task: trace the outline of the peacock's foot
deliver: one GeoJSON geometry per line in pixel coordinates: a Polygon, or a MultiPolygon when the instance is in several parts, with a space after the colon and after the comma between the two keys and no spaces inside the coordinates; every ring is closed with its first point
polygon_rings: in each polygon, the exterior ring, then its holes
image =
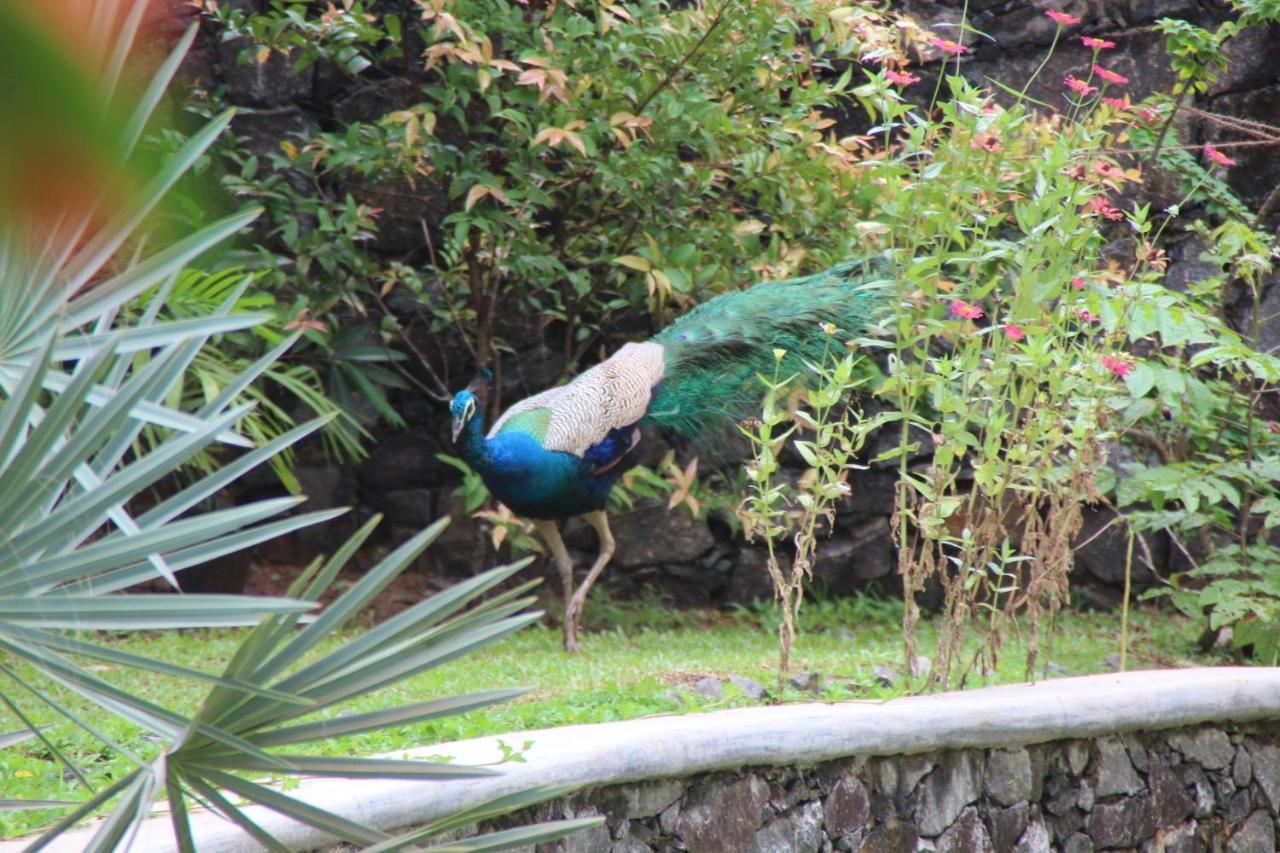
{"type": "Polygon", "coordinates": [[[580,646],[577,638],[576,625],[572,625],[566,621],[563,633],[563,642],[564,648],[567,653],[575,653],[580,651],[580,646]]]}
{"type": "Polygon", "coordinates": [[[576,652],[580,650],[580,645],[578,641],[578,628],[580,624],[580,618],[584,602],[581,596],[575,594],[569,598],[565,608],[564,623],[564,642],[565,650],[569,652],[576,652]]]}

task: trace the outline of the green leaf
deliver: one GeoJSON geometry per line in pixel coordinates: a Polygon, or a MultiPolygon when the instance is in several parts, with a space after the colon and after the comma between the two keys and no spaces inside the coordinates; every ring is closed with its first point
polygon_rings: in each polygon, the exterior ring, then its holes
{"type": "Polygon", "coordinates": [[[1133,370],[1124,377],[1124,381],[1132,397],[1136,399],[1144,397],[1155,384],[1156,379],[1154,370],[1144,361],[1140,361],[1133,366],[1133,370]]]}
{"type": "Polygon", "coordinates": [[[0,635],[7,633],[3,623],[7,622],[19,625],[37,625],[41,627],[87,630],[151,629],[202,626],[206,627],[254,624],[263,614],[304,611],[314,605],[307,602],[298,602],[266,596],[205,595],[195,596],[169,596],[162,607],[155,606],[155,602],[133,596],[84,596],[56,594],[43,596],[36,600],[26,598],[0,597],[0,635]]]}
{"type": "MultiPolygon", "coordinates": [[[[57,651],[74,654],[127,667],[160,673],[181,678],[218,684],[232,690],[269,697],[284,702],[307,705],[306,700],[278,691],[237,680],[211,674],[147,657],[85,642],[63,635],[22,628],[16,623],[4,626],[3,633],[32,644],[46,647],[57,651]]],[[[5,746],[4,736],[0,734],[0,749],[5,746]]]]}
{"type": "Polygon", "coordinates": [[[76,801],[48,800],[22,800],[0,799],[0,811],[15,811],[45,808],[59,808],[77,805],[76,801]]]}
{"type": "Polygon", "coordinates": [[[618,264],[640,272],[649,272],[652,268],[651,262],[644,258],[636,255],[623,255],[614,259],[614,262],[618,264]]]}
{"type": "MultiPolygon", "coordinates": [[[[221,792],[198,777],[184,774],[184,781],[203,797],[216,811],[239,826],[267,850],[273,853],[294,853],[290,849],[279,842],[250,819],[239,809],[223,796],[221,792]]],[[[175,810],[173,820],[178,821],[178,814],[175,810]]],[[[185,807],[183,807],[183,820],[185,826],[185,807]]],[[[199,853],[195,849],[192,843],[192,853],[199,853]]],[[[182,798],[178,797],[175,802],[182,802],[182,798]]]]}
{"type": "Polygon", "coordinates": [[[36,853],[54,842],[65,832],[81,820],[94,812],[97,808],[117,795],[122,791],[133,786],[144,772],[143,768],[135,768],[113,784],[99,792],[42,834],[34,843],[27,847],[24,853],[36,853]]]}

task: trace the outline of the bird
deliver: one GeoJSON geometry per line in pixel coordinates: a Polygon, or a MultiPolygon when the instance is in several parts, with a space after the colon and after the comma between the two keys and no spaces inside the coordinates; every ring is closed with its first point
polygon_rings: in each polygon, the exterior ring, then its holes
{"type": "Polygon", "coordinates": [[[486,431],[481,395],[485,387],[474,382],[450,399],[452,441],[469,467],[480,476],[490,493],[517,515],[531,520],[557,565],[564,591],[563,645],[567,652],[579,651],[578,627],[586,596],[617,550],[605,510],[608,495],[624,473],[639,463],[650,440],[659,430],[694,439],[736,423],[764,398],[761,378],[776,368],[804,375],[804,363],[821,361],[834,326],[849,336],[865,333],[881,304],[886,275],[882,257],[847,261],[810,276],[758,283],[746,289],[721,294],[693,308],[646,341],[625,343],[613,355],[568,381],[509,406],[486,431]],[[574,566],[556,525],[582,515],[597,533],[599,552],[580,585],[574,585],[574,566]]]}

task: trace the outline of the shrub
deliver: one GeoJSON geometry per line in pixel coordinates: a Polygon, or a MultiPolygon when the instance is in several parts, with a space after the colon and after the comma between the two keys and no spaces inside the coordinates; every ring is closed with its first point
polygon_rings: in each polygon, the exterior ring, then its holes
{"type": "MultiPolygon", "coordinates": [[[[261,159],[233,153],[227,188],[265,204],[271,245],[283,247],[288,263],[267,262],[267,282],[279,291],[299,294],[316,315],[332,320],[334,305],[357,304],[358,316],[374,318],[384,344],[402,343],[406,327],[383,307],[389,293],[412,294],[430,332],[460,336],[475,363],[497,362],[529,332],[527,317],[542,317],[536,333],[571,366],[594,355],[635,314],[661,321],[713,293],[752,279],[828,265],[856,253],[861,240],[854,226],[876,192],[855,163],[862,141],[828,139],[858,60],[887,53],[895,42],[881,13],[817,2],[790,4],[727,2],[671,8],[656,0],[627,4],[515,4],[499,0],[437,0],[407,18],[380,4],[322,13],[275,1],[258,14],[227,5],[216,12],[222,38],[248,38],[240,61],[253,64],[282,53],[299,69],[313,62],[337,63],[370,91],[398,92],[396,109],[283,143],[261,159]],[[424,199],[400,215],[422,220],[425,255],[385,258],[367,238],[402,195],[424,199]]],[[[419,366],[423,385],[437,398],[447,397],[446,360],[432,352],[419,366]]]]}

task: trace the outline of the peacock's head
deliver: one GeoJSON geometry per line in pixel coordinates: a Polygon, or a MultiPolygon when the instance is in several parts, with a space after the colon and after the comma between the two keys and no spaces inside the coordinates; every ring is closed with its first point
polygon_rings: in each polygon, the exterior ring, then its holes
{"type": "Polygon", "coordinates": [[[476,416],[479,407],[478,398],[472,390],[464,390],[457,393],[452,399],[450,406],[450,410],[452,418],[452,441],[456,444],[459,437],[469,421],[476,416]]]}

